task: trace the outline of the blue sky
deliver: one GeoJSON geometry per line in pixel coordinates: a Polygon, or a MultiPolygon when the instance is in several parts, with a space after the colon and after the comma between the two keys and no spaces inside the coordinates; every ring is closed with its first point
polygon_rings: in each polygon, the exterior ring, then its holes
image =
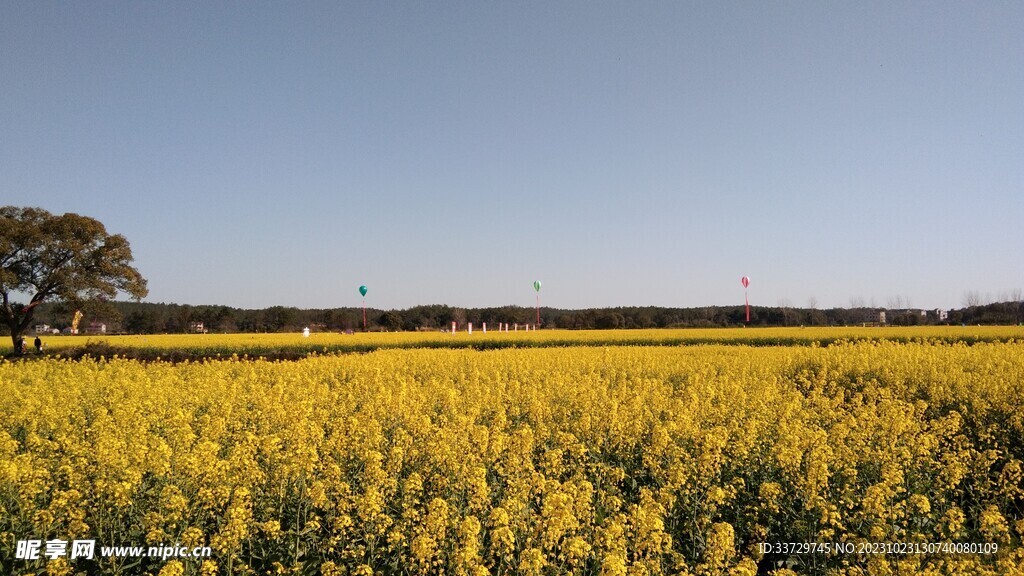
{"type": "Polygon", "coordinates": [[[630,305],[699,306],[743,303],[742,274],[751,276],[750,297],[754,304],[848,306],[852,297],[883,306],[897,296],[919,307],[959,307],[967,290],[996,298],[1024,287],[1024,3],[1016,2],[464,2],[66,2],[0,3],[0,203],[91,215],[128,238],[154,301],[260,307],[275,305],[326,307],[359,305],[358,285],[369,285],[368,305],[389,309],[436,302],[462,306],[533,305],[532,281],[543,280],[542,304],[567,308],[630,305]]]}

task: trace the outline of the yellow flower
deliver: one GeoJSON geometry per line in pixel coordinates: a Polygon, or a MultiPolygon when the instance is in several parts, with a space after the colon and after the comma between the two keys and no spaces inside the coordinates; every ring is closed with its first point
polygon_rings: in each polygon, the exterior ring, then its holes
{"type": "Polygon", "coordinates": [[[180,561],[176,560],[172,560],[163,566],[157,576],[182,576],[184,573],[184,567],[180,561]]]}
{"type": "Polygon", "coordinates": [[[546,563],[543,553],[538,548],[529,548],[523,551],[518,568],[520,574],[532,576],[539,576],[546,563]]]}
{"type": "Polygon", "coordinates": [[[627,571],[625,558],[618,554],[607,554],[602,561],[600,575],[603,576],[626,576],[627,571]]]}
{"type": "Polygon", "coordinates": [[[73,572],[66,559],[64,558],[57,558],[46,562],[46,572],[47,576],[69,576],[73,572]]]}
{"type": "Polygon", "coordinates": [[[1004,545],[1009,543],[1009,526],[1006,520],[995,505],[990,505],[979,516],[981,533],[991,542],[997,542],[1004,545]]]}

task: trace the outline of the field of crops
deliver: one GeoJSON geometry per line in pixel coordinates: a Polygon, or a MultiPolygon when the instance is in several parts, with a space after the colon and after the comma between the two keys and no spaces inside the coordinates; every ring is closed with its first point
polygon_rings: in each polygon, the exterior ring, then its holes
{"type": "MultiPolygon", "coordinates": [[[[0,571],[4,574],[354,574],[604,574],[609,575],[714,574],[1024,574],[1024,349],[1019,328],[845,329],[847,330],[678,331],[479,335],[516,344],[504,349],[381,349],[363,354],[317,355],[291,362],[231,359],[171,363],[116,359],[0,361],[0,571]],[[16,560],[17,540],[94,538],[98,545],[209,545],[214,553],[206,560],[134,558],[16,560]],[[992,553],[872,553],[872,543],[927,545],[931,543],[985,544],[992,553]],[[760,543],[832,543],[863,552],[766,552],[760,543]],[[645,338],[664,345],[689,336],[694,344],[715,336],[730,344],[621,346],[645,338]],[[856,336],[859,329],[873,340],[827,344],[856,336]],[[887,329],[901,341],[878,340],[887,329]],[[737,345],[745,333],[757,346],[737,345]]],[[[228,355],[284,346],[342,346],[351,341],[382,348],[473,337],[472,335],[333,335],[256,337],[247,349],[247,336],[191,336],[187,344],[228,355]]],[[[140,346],[174,347],[183,341],[150,336],[140,346]]]]}
{"type": "MultiPolygon", "coordinates": [[[[385,348],[469,348],[485,350],[514,347],[627,346],[665,346],[711,344],[739,344],[755,346],[786,346],[826,345],[841,341],[885,340],[908,342],[926,340],[936,342],[1001,342],[1024,339],[1024,326],[924,326],[920,327],[802,327],[778,328],[608,330],[575,331],[571,330],[512,331],[483,333],[479,328],[471,335],[463,331],[453,334],[435,332],[363,333],[313,333],[306,339],[299,333],[255,334],[182,334],[106,336],[89,335],[44,337],[46,351],[54,354],[89,348],[109,356],[119,352],[147,357],[198,358],[220,355],[293,357],[311,354],[365,352],[385,348]]],[[[0,355],[11,352],[10,339],[0,339],[0,355]]]]}

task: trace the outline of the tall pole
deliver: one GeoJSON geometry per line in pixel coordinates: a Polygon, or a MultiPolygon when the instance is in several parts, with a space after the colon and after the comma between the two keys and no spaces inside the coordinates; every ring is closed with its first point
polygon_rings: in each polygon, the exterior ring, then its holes
{"type": "Polygon", "coordinates": [[[749,300],[747,294],[747,290],[745,287],[745,293],[746,315],[746,323],[750,324],[749,323],[750,321],[750,317],[749,300]]]}
{"type": "Polygon", "coordinates": [[[539,280],[535,280],[533,284],[534,289],[537,293],[536,298],[536,323],[535,328],[540,325],[539,302],[539,292],[541,288],[541,283],[539,280]]]}
{"type": "Polygon", "coordinates": [[[747,289],[751,279],[747,276],[743,276],[741,279],[741,283],[744,288],[744,292],[746,312],[746,324],[749,324],[750,320],[750,313],[748,293],[747,289]]]}
{"type": "Polygon", "coordinates": [[[365,302],[364,298],[362,302],[363,313],[364,333],[367,329],[366,314],[365,302]]]}

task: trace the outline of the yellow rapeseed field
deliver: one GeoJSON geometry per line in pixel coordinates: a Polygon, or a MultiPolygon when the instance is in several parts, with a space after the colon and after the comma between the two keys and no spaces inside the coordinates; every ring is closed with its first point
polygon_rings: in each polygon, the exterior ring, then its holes
{"type": "Polygon", "coordinates": [[[392,349],[352,355],[322,355],[291,362],[230,359],[175,363],[106,359],[0,362],[0,569],[5,574],[149,574],[165,576],[231,574],[447,574],[755,575],[759,568],[781,574],[1024,574],[1024,344],[1009,337],[1001,342],[847,342],[824,346],[590,346],[499,349],[392,349]],[[94,538],[98,545],[209,545],[213,557],[199,561],[144,558],[16,559],[17,540],[94,538]],[[971,543],[991,545],[995,553],[780,553],[760,543],[835,543],[870,552],[872,543],[971,543]]]}
{"type": "MultiPolygon", "coordinates": [[[[385,348],[449,348],[472,347],[478,348],[637,345],[746,344],[760,346],[827,344],[839,341],[888,340],[896,341],[993,342],[1024,339],[1024,326],[812,327],[609,330],[554,330],[497,332],[493,328],[485,334],[478,327],[472,335],[462,331],[453,334],[437,332],[357,333],[351,334],[314,332],[306,339],[299,333],[111,335],[43,336],[46,352],[55,354],[89,345],[111,346],[115,349],[149,351],[154,354],[224,355],[255,356],[290,351],[306,353],[361,352],[385,348]]],[[[10,353],[12,346],[9,339],[0,338],[0,354],[10,353]]]]}

